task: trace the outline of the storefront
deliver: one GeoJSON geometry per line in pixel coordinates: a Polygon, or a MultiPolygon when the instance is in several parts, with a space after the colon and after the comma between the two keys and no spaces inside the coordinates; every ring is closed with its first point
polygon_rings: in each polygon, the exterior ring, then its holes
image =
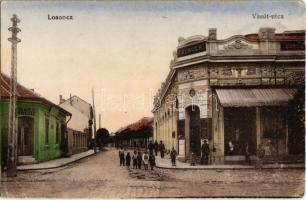
{"type": "Polygon", "coordinates": [[[244,161],[246,150],[251,154],[251,159],[254,159],[259,146],[263,146],[267,158],[271,160],[286,160],[291,156],[293,163],[301,158],[293,159],[297,155],[304,157],[305,141],[304,109],[305,83],[305,31],[299,30],[276,33],[274,28],[260,28],[258,32],[246,35],[235,35],[225,39],[217,39],[217,29],[209,29],[207,37],[199,35],[178,39],[178,46],[173,55],[173,59],[170,63],[170,70],[167,77],[154,97],[154,107],[152,111],[154,115],[154,139],[163,141],[167,150],[173,147],[180,153],[178,157],[188,162],[192,154],[200,158],[203,141],[207,141],[211,150],[211,155],[210,163],[219,164],[244,161]],[[288,40],[297,42],[304,47],[283,48],[284,45],[288,44],[288,40]]]}
{"type": "Polygon", "coordinates": [[[214,115],[213,120],[217,122],[216,136],[218,131],[224,134],[224,138],[215,138],[215,143],[222,144],[223,142],[224,161],[234,161],[245,160],[244,156],[246,153],[246,146],[251,155],[256,155],[256,151],[261,144],[265,150],[266,158],[280,158],[289,154],[290,141],[288,140],[291,127],[288,126],[288,115],[285,114],[290,110],[289,105],[296,95],[297,91],[296,89],[215,89],[215,95],[217,96],[218,112],[214,115]]]}

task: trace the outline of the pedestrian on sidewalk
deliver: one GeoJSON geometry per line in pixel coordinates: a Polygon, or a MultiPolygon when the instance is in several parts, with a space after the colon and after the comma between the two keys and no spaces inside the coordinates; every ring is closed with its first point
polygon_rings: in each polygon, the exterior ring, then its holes
{"type": "Polygon", "coordinates": [[[246,142],[245,147],[245,160],[247,164],[251,165],[251,162],[250,155],[248,142],[246,142]]]}
{"type": "Polygon", "coordinates": [[[119,152],[120,166],[124,166],[125,165],[124,160],[124,150],[122,146],[120,146],[119,151],[119,152]]]}
{"type": "Polygon", "coordinates": [[[130,166],[131,159],[130,152],[127,152],[126,159],[125,158],[127,168],[131,167],[130,166]]]}
{"type": "Polygon", "coordinates": [[[149,153],[149,154],[153,153],[154,148],[154,144],[153,144],[152,140],[151,140],[148,145],[149,153]]]}
{"type": "Polygon", "coordinates": [[[165,147],[162,141],[161,140],[159,145],[159,149],[161,157],[162,158],[164,158],[164,155],[165,147]]]}
{"type": "Polygon", "coordinates": [[[153,151],[149,156],[149,163],[152,171],[153,169],[156,164],[155,159],[155,155],[154,157],[153,151]]]}
{"type": "Polygon", "coordinates": [[[202,149],[201,147],[202,151],[202,156],[201,163],[207,165],[208,165],[209,156],[210,152],[209,143],[208,145],[207,140],[204,140],[204,143],[202,145],[202,149]]]}
{"type": "Polygon", "coordinates": [[[170,153],[171,160],[172,164],[172,166],[176,166],[176,159],[177,153],[175,149],[174,148],[173,146],[172,149],[170,153]]]}
{"type": "Polygon", "coordinates": [[[142,155],[140,151],[138,151],[137,160],[138,169],[141,169],[142,163],[142,155]]]}
{"type": "Polygon", "coordinates": [[[154,146],[155,156],[157,156],[158,152],[158,145],[159,147],[157,140],[155,140],[154,146]]]}
{"type": "Polygon", "coordinates": [[[133,165],[133,169],[137,169],[137,153],[135,149],[134,152],[132,156],[133,165]]]}
{"type": "Polygon", "coordinates": [[[144,169],[147,170],[148,168],[149,160],[149,156],[146,150],[144,154],[143,153],[143,157],[142,160],[143,158],[144,169]]]}

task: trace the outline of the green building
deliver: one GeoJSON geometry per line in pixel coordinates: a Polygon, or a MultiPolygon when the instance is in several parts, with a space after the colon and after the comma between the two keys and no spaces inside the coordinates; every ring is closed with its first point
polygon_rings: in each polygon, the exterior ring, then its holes
{"type": "MultiPolygon", "coordinates": [[[[64,148],[66,131],[67,116],[72,117],[70,113],[44,98],[37,94],[33,91],[22,86],[23,85],[17,84],[17,110],[16,112],[18,120],[17,150],[19,163],[28,162],[39,162],[49,160],[60,157],[64,148]]],[[[8,122],[10,87],[10,78],[3,74],[1,76],[1,88],[0,111],[0,127],[1,135],[0,139],[1,163],[2,168],[6,165],[7,159],[8,135],[8,122]]]]}

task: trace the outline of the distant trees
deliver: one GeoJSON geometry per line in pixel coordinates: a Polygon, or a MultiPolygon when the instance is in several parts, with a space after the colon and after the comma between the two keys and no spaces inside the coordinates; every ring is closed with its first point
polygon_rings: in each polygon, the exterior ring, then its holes
{"type": "Polygon", "coordinates": [[[101,128],[97,130],[96,137],[96,143],[97,145],[100,149],[108,143],[110,135],[108,130],[105,128],[101,128]]]}

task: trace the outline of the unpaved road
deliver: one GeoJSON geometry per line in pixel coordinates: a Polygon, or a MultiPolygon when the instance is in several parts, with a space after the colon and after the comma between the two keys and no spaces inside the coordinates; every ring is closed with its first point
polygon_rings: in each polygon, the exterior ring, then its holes
{"type": "Polygon", "coordinates": [[[156,169],[151,171],[128,169],[119,165],[118,153],[114,148],[97,154],[62,168],[47,170],[31,171],[19,172],[18,177],[8,179],[2,178],[0,190],[1,197],[42,197],[65,198],[126,198],[149,197],[257,197],[301,197],[304,193],[304,169],[299,169],[255,170],[166,170],[156,169]]]}

